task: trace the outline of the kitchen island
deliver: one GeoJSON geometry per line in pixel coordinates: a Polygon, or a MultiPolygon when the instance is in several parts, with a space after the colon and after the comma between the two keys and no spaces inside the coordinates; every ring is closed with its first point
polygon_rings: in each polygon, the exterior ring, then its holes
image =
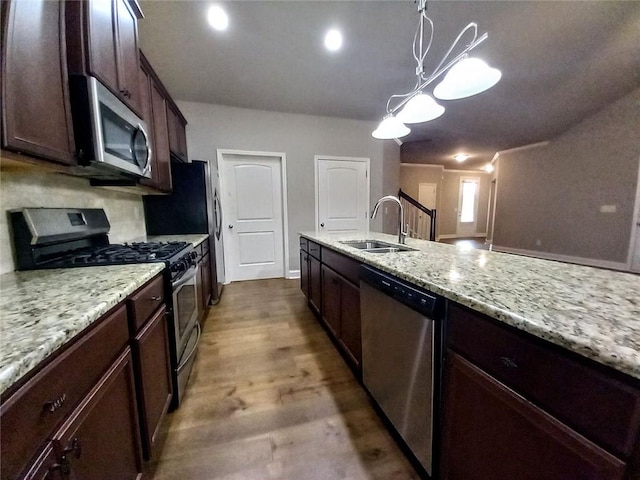
{"type": "MultiPolygon", "coordinates": [[[[393,299],[413,286],[445,298],[445,311],[435,317],[444,335],[434,337],[432,400],[433,415],[433,452],[413,451],[416,456],[434,455],[433,471],[440,478],[450,480],[489,478],[496,480],[581,478],[615,480],[640,478],[640,276],[537,259],[411,239],[406,241],[411,250],[385,253],[362,250],[343,242],[373,240],[396,244],[395,236],[374,233],[334,234],[301,233],[301,286],[310,306],[358,377],[361,371],[364,388],[375,374],[366,358],[360,356],[359,343],[371,345],[371,318],[380,318],[376,310],[369,308],[373,299],[369,285],[361,283],[360,265],[366,265],[390,275],[386,288],[393,299]],[[392,276],[407,284],[404,290],[392,290],[392,276]]],[[[374,355],[383,366],[394,362],[396,351],[404,351],[407,347],[390,339],[374,355]]],[[[401,331],[410,314],[387,303],[379,307],[401,331]]],[[[371,390],[372,400],[386,413],[371,390]]],[[[400,427],[387,417],[403,439],[400,427]]]]}
{"type": "Polygon", "coordinates": [[[407,238],[407,245],[418,250],[383,254],[364,252],[340,242],[351,240],[374,239],[397,244],[397,236],[371,232],[356,234],[318,234],[314,232],[300,232],[302,236],[363,263],[370,265],[488,316],[639,379],[640,375],[640,276],[638,275],[502,253],[471,249],[457,246],[407,238]]]}

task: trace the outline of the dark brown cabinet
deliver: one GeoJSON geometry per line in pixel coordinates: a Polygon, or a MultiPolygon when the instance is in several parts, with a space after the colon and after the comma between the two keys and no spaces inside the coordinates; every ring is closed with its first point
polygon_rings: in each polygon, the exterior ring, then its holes
{"type": "Polygon", "coordinates": [[[341,299],[342,281],[341,277],[323,264],[321,268],[322,282],[322,302],[321,315],[325,324],[332,332],[335,336],[339,337],[341,324],[341,299]]]}
{"type": "Polygon", "coordinates": [[[465,480],[476,478],[499,480],[537,480],[541,478],[548,480],[615,480],[624,478],[625,468],[624,463],[578,434],[455,353],[450,351],[445,369],[447,373],[444,426],[443,461],[443,480],[465,480]]]}
{"type": "Polygon", "coordinates": [[[188,162],[188,157],[186,137],[186,129],[187,121],[174,103],[171,101],[167,103],[166,110],[168,122],[168,132],[170,152],[177,157],[178,160],[188,162]]]}
{"type": "Polygon", "coordinates": [[[76,164],[74,139],[69,96],[65,37],[64,32],[65,2],[41,0],[37,1],[2,1],[2,147],[8,149],[50,160],[58,163],[72,165],[76,164]]]}
{"type": "Polygon", "coordinates": [[[137,373],[138,385],[138,395],[141,425],[143,449],[145,459],[151,458],[162,420],[167,412],[172,396],[172,387],[169,351],[167,341],[168,337],[166,313],[166,309],[162,306],[134,338],[133,347],[137,373]]]}
{"type": "Polygon", "coordinates": [[[473,478],[512,479],[607,479],[640,478],[638,459],[640,431],[640,389],[635,380],[466,308],[451,302],[448,309],[448,346],[444,377],[442,478],[448,480],[473,478]]]}
{"type": "Polygon", "coordinates": [[[59,459],[66,459],[75,477],[84,480],[99,480],[111,478],[136,480],[141,469],[139,442],[138,419],[135,404],[136,396],[130,350],[127,348],[73,413],[53,438],[53,444],[59,459]]]}
{"type": "Polygon", "coordinates": [[[321,271],[321,262],[310,254],[308,258],[309,272],[309,280],[308,289],[309,293],[308,298],[309,304],[313,311],[318,315],[320,315],[321,311],[322,294],[321,293],[322,284],[321,271]]]}
{"type": "Polygon", "coordinates": [[[141,183],[167,193],[172,191],[168,130],[164,90],[157,76],[141,51],[140,56],[140,95],[143,117],[147,125],[149,135],[151,139],[152,154],[151,158],[152,166],[150,179],[142,179],[141,183]]]}
{"type": "Polygon", "coordinates": [[[66,22],[69,66],[70,74],[89,74],[95,77],[138,114],[142,116],[142,104],[140,96],[139,79],[140,72],[137,30],[137,22],[140,12],[127,0],[92,0],[67,2],[68,13],[66,22]]]}
{"type": "Polygon", "coordinates": [[[301,289],[306,298],[309,296],[309,256],[307,252],[303,250],[300,250],[300,259],[301,285],[301,289]]]}
{"type": "Polygon", "coordinates": [[[65,473],[70,467],[67,461],[59,462],[56,456],[52,446],[49,442],[41,454],[22,478],[22,480],[71,480],[75,477],[70,476],[71,472],[65,473]]]}

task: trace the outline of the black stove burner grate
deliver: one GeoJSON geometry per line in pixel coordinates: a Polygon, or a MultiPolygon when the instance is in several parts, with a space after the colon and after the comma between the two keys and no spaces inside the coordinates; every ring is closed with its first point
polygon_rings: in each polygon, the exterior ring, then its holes
{"type": "Polygon", "coordinates": [[[91,265],[111,265],[127,263],[139,263],[167,261],[190,245],[186,242],[150,242],[146,243],[138,242],[133,243],[117,244],[112,244],[100,247],[89,247],[71,252],[55,260],[56,265],[68,265],[72,266],[91,265]]]}

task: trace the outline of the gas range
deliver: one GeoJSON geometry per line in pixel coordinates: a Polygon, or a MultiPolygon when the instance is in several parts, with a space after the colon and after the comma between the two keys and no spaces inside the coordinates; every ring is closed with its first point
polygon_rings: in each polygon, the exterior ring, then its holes
{"type": "Polygon", "coordinates": [[[115,265],[156,262],[163,262],[168,267],[172,284],[196,263],[197,255],[190,243],[184,242],[136,242],[120,244],[109,244],[108,235],[110,225],[103,209],[69,209],[27,208],[11,212],[14,241],[18,270],[115,265]]]}

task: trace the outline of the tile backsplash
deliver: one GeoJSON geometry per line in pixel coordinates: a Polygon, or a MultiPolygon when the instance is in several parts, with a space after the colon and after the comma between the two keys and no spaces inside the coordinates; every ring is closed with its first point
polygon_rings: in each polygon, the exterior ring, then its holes
{"type": "Polygon", "coordinates": [[[33,171],[3,170],[0,175],[0,205],[2,212],[0,219],[0,274],[15,270],[12,242],[9,229],[7,211],[15,208],[32,207],[104,208],[111,225],[109,237],[111,243],[121,243],[146,235],[142,200],[140,195],[124,193],[90,186],[88,180],[55,173],[34,173],[33,171]]]}

